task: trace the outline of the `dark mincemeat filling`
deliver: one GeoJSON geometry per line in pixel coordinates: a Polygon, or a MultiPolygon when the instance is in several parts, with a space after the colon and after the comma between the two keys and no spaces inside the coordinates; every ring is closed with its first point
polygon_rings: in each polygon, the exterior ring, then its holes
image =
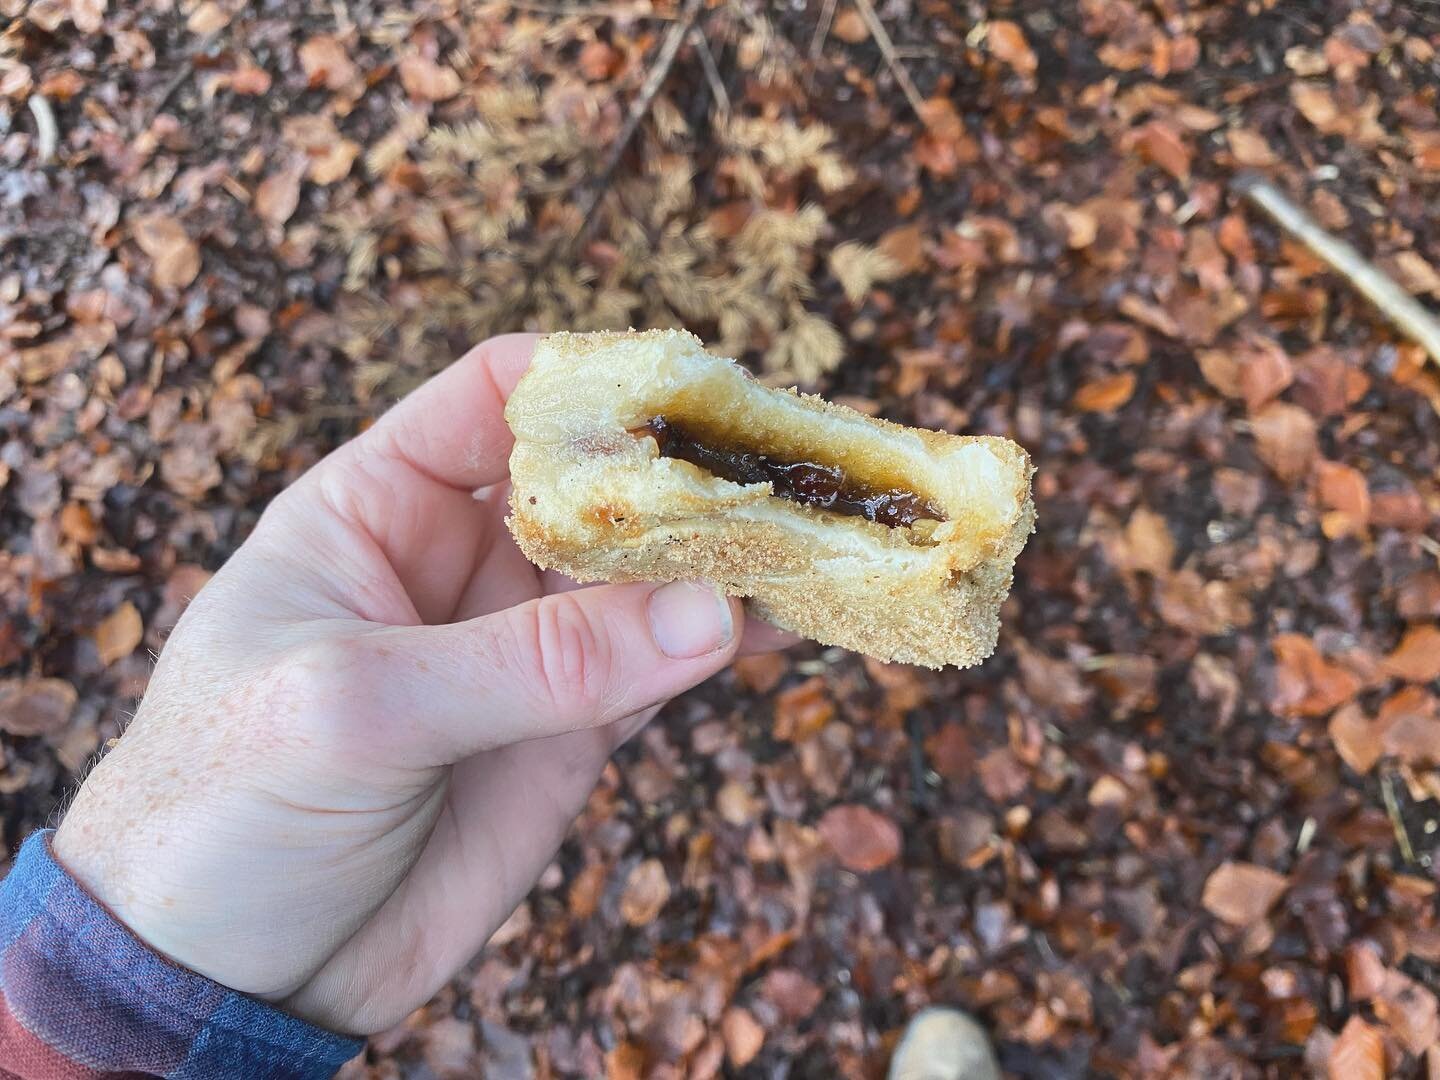
{"type": "Polygon", "coordinates": [[[634,433],[654,437],[662,456],[687,461],[720,478],[740,484],[770,483],[776,496],[835,513],[856,516],[890,527],[907,527],[919,520],[944,521],[944,515],[933,503],[903,489],[878,490],[850,479],[840,467],[808,462],[784,462],[759,453],[709,445],[693,437],[682,427],[657,415],[634,433]]]}

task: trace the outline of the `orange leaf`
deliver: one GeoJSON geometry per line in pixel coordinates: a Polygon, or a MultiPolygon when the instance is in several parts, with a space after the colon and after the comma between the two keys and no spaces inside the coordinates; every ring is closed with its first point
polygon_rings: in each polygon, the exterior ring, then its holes
{"type": "Polygon", "coordinates": [[[400,60],[399,71],[402,84],[411,97],[426,101],[438,101],[453,97],[459,93],[462,84],[459,76],[454,70],[418,54],[413,53],[400,60]]]}
{"type": "Polygon", "coordinates": [[[1387,674],[1415,683],[1426,683],[1440,677],[1440,629],[1430,623],[1409,628],[1394,652],[1385,658],[1382,665],[1387,674]]]}
{"type": "Polygon", "coordinates": [[[901,836],[898,828],[890,819],[867,807],[856,805],[840,805],[832,808],[823,815],[818,824],[819,833],[845,867],[856,872],[870,872],[889,864],[900,854],[901,836]]]}
{"type": "Polygon", "coordinates": [[[762,1047],[766,1034],[765,1029],[746,1008],[736,1006],[726,1010],[721,1021],[721,1030],[728,1059],[733,1067],[742,1068],[752,1060],[762,1047]]]}
{"type": "Polygon", "coordinates": [[[1318,453],[1316,423],[1307,411],[1297,406],[1281,402],[1272,402],[1257,413],[1252,422],[1252,429],[1257,442],[1257,451],[1263,462],[1284,481],[1293,482],[1307,475],[1318,453]]]}
{"type": "Polygon", "coordinates": [[[1298,633],[1277,634],[1271,643],[1277,660],[1276,685],[1270,704],[1275,711],[1287,716],[1323,716],[1353,698],[1361,689],[1361,680],[1350,670],[1324,658],[1311,640],[1298,633]]]}
{"type": "Polygon", "coordinates": [[[1085,384],[1075,393],[1072,404],[1081,411],[1107,413],[1112,412],[1124,405],[1133,395],[1137,379],[1134,372],[1126,371],[1114,375],[1103,377],[1085,384]]]}
{"type": "Polygon", "coordinates": [[[1134,139],[1134,147],[1145,160],[1160,167],[1178,179],[1185,180],[1189,178],[1192,152],[1173,125],[1161,120],[1154,120],[1140,128],[1134,139]]]}
{"type": "Polygon", "coordinates": [[[1022,75],[1031,75],[1037,70],[1037,56],[1030,48],[1023,32],[1017,24],[1008,20],[996,20],[989,24],[986,43],[992,54],[1022,75]]]}
{"type": "Polygon", "coordinates": [[[1379,1030],[1367,1023],[1358,1015],[1353,1015],[1342,1030],[1331,1050],[1328,1071],[1329,1080],[1385,1080],[1385,1057],[1383,1040],[1379,1030]]]}
{"type": "Polygon", "coordinates": [[[143,636],[143,624],[140,614],[133,604],[126,600],[96,626],[94,638],[102,662],[107,666],[130,655],[139,645],[143,636]]]}
{"type": "Polygon", "coordinates": [[[1268,868],[1244,862],[1225,862],[1212,872],[1205,884],[1202,896],[1202,906],[1215,917],[1236,926],[1248,926],[1262,919],[1288,887],[1288,881],[1284,876],[1268,868]]]}

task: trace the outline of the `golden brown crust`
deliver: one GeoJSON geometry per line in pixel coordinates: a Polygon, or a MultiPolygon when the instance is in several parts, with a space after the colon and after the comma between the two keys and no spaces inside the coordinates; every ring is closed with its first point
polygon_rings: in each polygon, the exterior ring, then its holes
{"type": "Polygon", "coordinates": [[[680,330],[622,334],[553,334],[540,343],[532,367],[511,396],[506,415],[517,437],[512,459],[511,531],[529,559],[582,581],[705,579],[749,600],[755,613],[788,630],[885,659],[935,666],[976,664],[992,652],[1015,558],[1033,527],[1029,457],[1011,441],[992,437],[967,437],[903,427],[813,397],[763,388],[732,363],[706,354],[696,339],[680,330]],[[659,456],[655,440],[631,433],[653,415],[678,416],[714,435],[760,444],[774,456],[838,462],[853,476],[918,493],[945,510],[946,522],[901,529],[810,508],[773,496],[767,484],[732,484],[682,461],[659,456]]]}

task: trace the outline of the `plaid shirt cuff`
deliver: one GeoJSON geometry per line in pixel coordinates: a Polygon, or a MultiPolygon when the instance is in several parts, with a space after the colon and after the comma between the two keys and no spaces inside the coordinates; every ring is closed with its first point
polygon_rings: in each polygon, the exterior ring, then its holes
{"type": "Polygon", "coordinates": [[[9,874],[0,883],[0,1076],[30,1080],[83,1080],[115,1074],[148,1075],[185,1080],[247,1077],[256,1080],[323,1080],[363,1049],[363,1041],[328,1032],[171,963],[137,939],[59,865],[50,851],[51,830],[32,835],[24,844],[9,874]]]}

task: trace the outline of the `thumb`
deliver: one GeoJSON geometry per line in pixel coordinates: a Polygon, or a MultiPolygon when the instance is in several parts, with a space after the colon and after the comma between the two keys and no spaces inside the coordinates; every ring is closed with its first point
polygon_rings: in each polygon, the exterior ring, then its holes
{"type": "Polygon", "coordinates": [[[711,586],[685,582],[596,586],[554,594],[466,622],[437,626],[389,627],[366,634],[362,652],[372,652],[376,666],[366,684],[380,689],[379,714],[404,721],[384,726],[405,731],[386,751],[398,765],[444,765],[497,746],[607,724],[659,704],[704,680],[732,660],[740,637],[743,609],[711,586]]]}

